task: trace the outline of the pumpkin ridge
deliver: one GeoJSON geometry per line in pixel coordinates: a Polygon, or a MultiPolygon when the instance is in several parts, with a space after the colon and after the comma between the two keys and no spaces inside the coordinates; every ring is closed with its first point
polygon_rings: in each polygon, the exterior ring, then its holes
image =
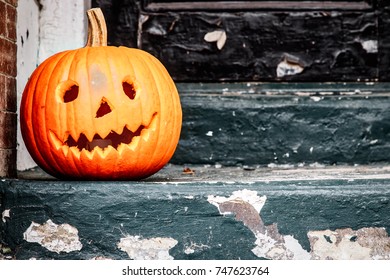
{"type": "MultiPolygon", "coordinates": [[[[35,89],[36,93],[40,91],[40,93],[33,96],[40,99],[44,97],[45,102],[43,103],[47,105],[42,109],[44,110],[43,115],[43,119],[46,121],[39,120],[35,120],[40,122],[40,126],[42,126],[42,131],[48,131],[48,124],[52,121],[50,118],[51,114],[47,111],[51,110],[50,106],[46,106],[51,102],[47,101],[51,98],[50,94],[51,94],[48,90],[52,84],[49,82],[52,80],[56,70],[63,61],[67,61],[66,57],[69,56],[74,57],[74,54],[70,51],[63,51],[63,52],[56,54],[49,59],[51,60],[50,64],[44,66],[44,68],[42,72],[47,74],[46,81],[50,81],[46,83],[40,79],[36,86],[41,86],[43,83],[45,88],[43,91],[40,87],[39,90],[35,89]],[[51,71],[47,70],[51,68],[51,71]]],[[[50,160],[50,171],[52,168],[57,169],[61,167],[61,164],[57,157],[50,151],[46,155],[50,160]]],[[[50,136],[47,132],[42,135],[39,135],[38,138],[45,137],[44,141],[40,138],[39,143],[49,146],[49,140],[50,136]]],[[[34,128],[34,134],[38,132],[34,128]]]]}
{"type": "Polygon", "coordinates": [[[32,105],[32,101],[34,100],[36,90],[39,84],[39,80],[45,69],[46,65],[52,61],[48,59],[49,60],[44,61],[38,68],[37,67],[31,76],[24,90],[21,102],[20,116],[21,120],[21,133],[27,148],[35,152],[32,155],[33,159],[38,162],[41,163],[43,168],[50,171],[50,165],[46,163],[44,154],[38,147],[38,143],[40,138],[36,135],[36,132],[32,125],[33,121],[33,115],[34,110],[32,105]],[[31,138],[31,141],[27,140],[31,138]]]}
{"type": "MultiPolygon", "coordinates": [[[[129,49],[127,48],[123,50],[127,52],[127,58],[129,63],[133,64],[132,60],[136,60],[135,64],[143,65],[145,70],[148,74],[147,75],[151,77],[150,82],[151,91],[155,92],[159,92],[159,83],[158,83],[160,72],[155,73],[154,69],[149,66],[148,57],[154,57],[145,51],[138,49],[132,49],[134,48],[129,49]]],[[[143,169],[147,170],[155,168],[155,164],[156,160],[155,161],[156,154],[158,158],[158,148],[160,145],[159,140],[160,142],[160,129],[156,129],[161,127],[161,116],[159,120],[154,123],[156,134],[154,135],[155,139],[159,139],[154,143],[154,147],[148,151],[148,156],[144,157],[143,164],[143,169]]],[[[162,112],[161,107],[161,100],[159,99],[153,100],[155,101],[158,112],[162,112]]],[[[161,157],[159,162],[158,160],[158,166],[162,161],[166,162],[165,158],[161,157]]],[[[141,113],[143,119],[144,117],[141,107],[141,113]]]]}
{"type": "MultiPolygon", "coordinates": [[[[170,112],[171,116],[174,116],[171,123],[175,123],[179,120],[176,119],[178,116],[181,124],[181,111],[179,116],[176,110],[176,102],[181,102],[177,100],[178,94],[177,89],[170,76],[165,76],[168,72],[164,65],[151,54],[137,49],[136,51],[143,53],[142,59],[144,60],[144,63],[151,64],[155,67],[150,67],[151,73],[155,81],[160,79],[164,81],[164,83],[156,83],[156,86],[160,92],[161,90],[161,85],[167,85],[169,89],[169,93],[168,96],[170,100],[165,99],[164,101],[172,106],[174,111],[170,112]]],[[[166,158],[171,158],[172,154],[174,153],[175,149],[171,150],[166,150],[162,156],[160,154],[160,161],[150,161],[157,165],[163,165],[166,158]]],[[[171,147],[174,141],[178,141],[178,137],[172,135],[168,139],[169,143],[168,146],[171,147]]],[[[154,150],[152,156],[154,157],[156,153],[156,150],[154,150]]],[[[162,112],[161,106],[165,108],[160,102],[159,105],[162,112]]],[[[163,124],[159,123],[160,129],[163,127],[163,124]]],[[[160,137],[158,141],[164,141],[160,137]]],[[[178,133],[180,136],[180,131],[178,133]]],[[[175,146],[176,148],[177,142],[175,146]]]]}
{"type": "MultiPolygon", "coordinates": [[[[71,70],[74,66],[73,61],[78,54],[79,53],[79,49],[74,51],[70,50],[62,52],[64,55],[58,58],[55,66],[53,71],[51,71],[50,76],[51,80],[56,71],[59,71],[58,76],[61,80],[64,79],[69,80],[71,72],[71,70]],[[62,71],[63,67],[69,69],[66,79],[65,77],[60,78],[64,72],[62,71]]],[[[76,163],[72,160],[68,161],[64,161],[62,157],[57,157],[53,150],[52,152],[51,150],[50,155],[53,159],[53,160],[60,168],[66,165],[68,169],[79,175],[81,175],[76,163]]],[[[51,106],[45,106],[45,116],[48,121],[48,116],[52,116],[50,109],[51,106]]],[[[65,122],[61,121],[59,123],[59,129],[61,130],[65,128],[63,126],[67,127],[69,126],[67,118],[65,122]]],[[[46,127],[46,129],[49,133],[46,133],[46,142],[50,147],[50,139],[52,136],[50,135],[50,129],[46,127]]],[[[49,105],[48,101],[51,93],[46,93],[46,99],[45,103],[49,105]]],[[[58,84],[57,86],[55,82],[53,85],[53,89],[52,93],[55,94],[58,84]]],[[[58,118],[52,118],[53,121],[58,118]]],[[[57,53],[54,57],[58,57],[57,53]]],[[[59,171],[55,171],[57,175],[59,171]]]]}
{"type": "MultiPolygon", "coordinates": [[[[89,70],[90,56],[90,52],[92,48],[93,47],[85,47],[85,52],[84,56],[85,62],[85,68],[86,66],[85,72],[87,76],[87,80],[89,81],[91,80],[91,76],[89,70]]],[[[88,95],[89,100],[88,101],[89,106],[88,111],[88,115],[91,115],[93,111],[94,112],[95,112],[93,104],[95,104],[93,102],[94,100],[92,95],[88,95]]],[[[95,132],[96,130],[96,125],[94,121],[91,121],[91,127],[92,127],[95,132]]],[[[85,90],[89,91],[87,92],[91,91],[91,86],[88,82],[85,86],[87,87],[85,90]]],[[[91,137],[91,135],[88,136],[91,137]]]]}

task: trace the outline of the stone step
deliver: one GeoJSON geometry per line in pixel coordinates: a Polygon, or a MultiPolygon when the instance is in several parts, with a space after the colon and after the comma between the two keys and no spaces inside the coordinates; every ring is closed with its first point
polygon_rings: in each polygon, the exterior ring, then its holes
{"type": "Polygon", "coordinates": [[[172,160],[173,164],[221,164],[225,166],[284,164],[364,164],[389,162],[390,146],[390,83],[304,84],[285,83],[275,84],[253,83],[231,83],[203,84],[195,83],[193,84],[178,84],[183,110],[183,124],[180,142],[172,160]]]}
{"type": "Polygon", "coordinates": [[[390,240],[388,233],[390,226],[390,167],[385,165],[354,165],[322,166],[318,164],[301,166],[277,166],[256,168],[252,166],[228,167],[217,165],[174,165],[170,164],[153,176],[139,182],[121,181],[60,181],[49,176],[38,169],[20,173],[18,179],[4,179],[0,181],[0,258],[37,259],[206,259],[390,259],[390,240]]]}

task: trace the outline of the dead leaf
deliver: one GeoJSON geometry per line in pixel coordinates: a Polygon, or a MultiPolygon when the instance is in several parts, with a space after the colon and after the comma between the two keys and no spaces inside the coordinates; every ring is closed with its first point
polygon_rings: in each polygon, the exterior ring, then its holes
{"type": "Polygon", "coordinates": [[[215,42],[217,43],[217,47],[220,51],[223,48],[226,42],[227,38],[226,32],[223,30],[214,30],[216,31],[209,32],[205,34],[204,39],[207,42],[215,42]]]}
{"type": "Polygon", "coordinates": [[[192,175],[196,174],[195,173],[195,171],[187,167],[183,169],[183,174],[192,175]]]}

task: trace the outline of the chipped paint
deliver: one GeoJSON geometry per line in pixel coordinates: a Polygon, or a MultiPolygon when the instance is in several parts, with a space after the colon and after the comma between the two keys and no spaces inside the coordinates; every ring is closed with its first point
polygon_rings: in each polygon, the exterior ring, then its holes
{"type": "Polygon", "coordinates": [[[296,238],[290,235],[286,235],[284,236],[285,246],[289,251],[294,252],[294,259],[299,260],[308,260],[310,257],[309,253],[305,250],[303,248],[296,238]]]}
{"type": "Polygon", "coordinates": [[[208,202],[217,207],[221,215],[234,215],[235,219],[240,221],[252,231],[256,237],[255,246],[251,251],[257,256],[262,258],[278,260],[285,260],[292,259],[299,260],[320,259],[349,260],[390,259],[390,239],[385,228],[363,228],[355,231],[349,228],[332,230],[312,231],[307,232],[311,247],[311,251],[307,252],[292,235],[281,235],[278,231],[277,224],[264,225],[260,215],[260,212],[266,201],[266,196],[258,196],[256,191],[244,190],[235,191],[229,198],[210,195],[208,197],[208,202]]]}
{"type": "Polygon", "coordinates": [[[256,238],[257,238],[255,242],[256,247],[251,251],[257,256],[263,258],[275,260],[310,260],[310,254],[305,250],[302,247],[299,243],[293,236],[289,235],[284,236],[279,233],[276,224],[271,225],[267,226],[264,234],[260,233],[255,234],[256,238]]]}
{"type": "Polygon", "coordinates": [[[311,245],[311,251],[312,259],[317,259],[324,260],[328,259],[341,260],[351,260],[390,259],[390,239],[385,229],[386,228],[363,228],[355,231],[350,228],[343,229],[315,231],[311,231],[307,234],[311,245]]]}
{"type": "Polygon", "coordinates": [[[5,217],[6,218],[10,218],[10,209],[7,209],[3,211],[2,214],[2,220],[4,224],[6,221],[5,217]]]}
{"type": "Polygon", "coordinates": [[[285,57],[283,61],[280,62],[277,66],[276,73],[278,78],[280,78],[286,76],[296,75],[304,71],[304,67],[294,60],[294,61],[291,60],[286,57],[285,57]]]}
{"type": "Polygon", "coordinates": [[[361,42],[363,49],[365,49],[367,53],[378,53],[378,41],[376,40],[367,40],[365,41],[361,41],[361,42]]]}
{"type": "Polygon", "coordinates": [[[309,98],[316,102],[318,102],[322,100],[324,98],[317,96],[313,96],[309,98]]]}
{"type": "Polygon", "coordinates": [[[173,257],[169,253],[170,249],[177,245],[178,241],[172,238],[164,238],[160,237],[147,239],[144,239],[139,236],[127,236],[120,239],[120,241],[117,245],[119,249],[127,253],[130,259],[137,260],[173,260],[173,257]]]}
{"type": "Polygon", "coordinates": [[[191,254],[201,252],[205,250],[210,249],[210,246],[202,244],[199,244],[191,242],[192,243],[184,247],[184,253],[188,255],[191,254]]]}
{"type": "Polygon", "coordinates": [[[237,221],[241,221],[253,232],[256,238],[255,247],[252,251],[256,256],[269,259],[276,259],[280,260],[285,259],[309,259],[310,257],[309,253],[305,251],[296,239],[291,236],[283,236],[279,234],[276,224],[265,226],[259,214],[266,201],[266,196],[258,196],[256,191],[244,189],[244,190],[235,191],[231,196],[227,198],[218,196],[208,195],[208,202],[217,207],[219,211],[222,215],[234,215],[237,221]]]}
{"type": "Polygon", "coordinates": [[[103,256],[96,256],[90,259],[91,260],[112,260],[114,259],[103,256]]]}
{"type": "Polygon", "coordinates": [[[43,225],[33,222],[32,222],[28,229],[23,233],[24,239],[28,242],[33,242],[38,243],[45,248],[50,251],[58,253],[64,252],[68,253],[74,251],[78,251],[82,249],[82,245],[80,241],[79,242],[78,230],[74,227],[68,224],[62,224],[58,225],[54,223],[49,219],[46,223],[42,224],[43,225]]]}
{"type": "Polygon", "coordinates": [[[220,211],[220,213],[224,215],[225,213],[221,212],[219,208],[219,204],[230,201],[235,200],[241,200],[246,202],[252,205],[259,214],[261,210],[264,205],[266,200],[266,196],[259,197],[256,191],[246,190],[248,189],[244,189],[242,190],[234,191],[231,196],[227,198],[218,196],[209,195],[207,201],[217,207],[220,211]]]}

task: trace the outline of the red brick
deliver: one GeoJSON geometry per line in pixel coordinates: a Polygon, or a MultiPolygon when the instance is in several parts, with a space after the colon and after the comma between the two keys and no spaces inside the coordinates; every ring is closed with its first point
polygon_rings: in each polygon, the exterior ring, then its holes
{"type": "Polygon", "coordinates": [[[16,13],[17,0],[0,0],[0,177],[16,177],[16,129],[17,125],[16,102],[16,53],[17,49],[16,42],[16,29],[17,11],[16,13]]]}
{"type": "Polygon", "coordinates": [[[16,8],[12,6],[8,5],[7,5],[6,9],[7,21],[6,19],[7,25],[7,38],[15,42],[16,40],[16,29],[17,13],[16,8]]]}
{"type": "Polygon", "coordinates": [[[17,49],[16,44],[9,41],[5,39],[0,37],[0,73],[1,73],[14,77],[16,77],[16,61],[17,49]]]}
{"type": "Polygon", "coordinates": [[[0,74],[0,110],[4,111],[15,112],[16,112],[17,107],[16,94],[17,96],[16,89],[16,79],[12,77],[6,76],[2,74],[0,74]]]}
{"type": "Polygon", "coordinates": [[[7,37],[7,19],[6,4],[0,0],[0,36],[7,37]]]}
{"type": "Polygon", "coordinates": [[[16,149],[1,149],[0,147],[0,177],[14,178],[17,176],[16,159],[16,149]]]}
{"type": "Polygon", "coordinates": [[[0,36],[1,36],[8,39],[12,41],[16,41],[16,27],[17,15],[17,11],[15,7],[5,3],[5,2],[0,0],[0,36]]]}
{"type": "Polygon", "coordinates": [[[0,148],[5,149],[16,149],[16,132],[17,118],[17,114],[15,113],[0,111],[0,148]]]}
{"type": "Polygon", "coordinates": [[[11,5],[15,7],[17,7],[18,0],[5,0],[5,2],[10,4],[11,5]]]}

